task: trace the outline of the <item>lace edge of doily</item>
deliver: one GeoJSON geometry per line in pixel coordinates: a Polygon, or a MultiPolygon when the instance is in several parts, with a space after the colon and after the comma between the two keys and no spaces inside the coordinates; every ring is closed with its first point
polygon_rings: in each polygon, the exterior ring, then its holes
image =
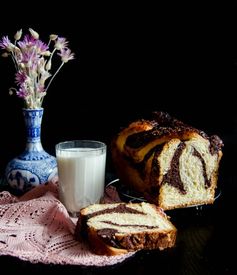
{"type": "Polygon", "coordinates": [[[74,261],[68,262],[68,258],[62,257],[51,260],[42,256],[41,257],[37,256],[33,256],[31,253],[31,259],[28,257],[24,255],[20,255],[16,253],[13,252],[15,251],[0,251],[0,256],[10,256],[15,257],[23,261],[26,261],[32,264],[38,264],[38,263],[46,265],[48,264],[63,265],[73,265],[84,266],[91,267],[89,266],[99,267],[112,266],[123,262],[136,254],[136,252],[130,252],[126,254],[118,256],[101,256],[104,257],[109,257],[110,259],[103,264],[104,263],[97,264],[92,260],[85,263],[85,262],[74,261]]]}

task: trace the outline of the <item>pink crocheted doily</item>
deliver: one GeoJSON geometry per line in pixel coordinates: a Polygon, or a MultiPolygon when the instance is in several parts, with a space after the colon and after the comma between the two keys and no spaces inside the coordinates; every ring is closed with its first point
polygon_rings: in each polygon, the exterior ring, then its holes
{"type": "Polygon", "coordinates": [[[79,242],[75,240],[73,235],[75,227],[76,219],[70,218],[64,206],[58,199],[57,182],[52,182],[46,185],[38,186],[21,197],[18,198],[5,191],[0,193],[0,255],[8,255],[15,256],[21,259],[35,263],[39,262],[49,264],[49,263],[60,264],[82,265],[89,266],[101,266],[112,265],[123,261],[135,253],[131,253],[117,256],[100,256],[91,252],[86,242],[79,242]]]}

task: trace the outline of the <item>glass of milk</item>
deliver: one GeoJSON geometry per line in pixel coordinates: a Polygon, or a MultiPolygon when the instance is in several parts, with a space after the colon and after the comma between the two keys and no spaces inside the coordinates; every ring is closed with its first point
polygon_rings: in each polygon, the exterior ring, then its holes
{"type": "Polygon", "coordinates": [[[56,155],[58,168],[59,184],[59,195],[60,201],[64,204],[71,216],[76,216],[80,209],[94,203],[99,203],[104,193],[105,172],[106,158],[106,146],[103,142],[90,140],[74,140],[58,143],[56,146],[56,155]]]}

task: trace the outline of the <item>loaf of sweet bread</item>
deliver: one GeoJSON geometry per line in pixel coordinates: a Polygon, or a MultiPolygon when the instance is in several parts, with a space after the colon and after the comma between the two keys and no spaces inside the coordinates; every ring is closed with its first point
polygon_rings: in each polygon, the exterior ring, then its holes
{"type": "Polygon", "coordinates": [[[143,120],[135,121],[121,131],[114,139],[112,143],[112,157],[114,165],[119,177],[125,185],[126,183],[133,189],[140,192],[148,201],[156,204],[165,209],[171,209],[185,207],[198,204],[206,204],[213,203],[217,184],[219,164],[222,154],[222,149],[223,144],[221,140],[218,136],[207,136],[204,132],[191,127],[163,112],[155,112],[151,120],[143,120]]]}
{"type": "Polygon", "coordinates": [[[81,210],[80,213],[75,232],[76,239],[80,239],[80,235],[86,237],[89,241],[90,246],[96,254],[109,255],[117,255],[127,253],[130,251],[136,251],[142,249],[158,249],[162,250],[166,248],[174,246],[176,238],[176,229],[163,211],[157,206],[147,203],[141,202],[143,203],[127,203],[97,204],[91,205],[81,210]]]}

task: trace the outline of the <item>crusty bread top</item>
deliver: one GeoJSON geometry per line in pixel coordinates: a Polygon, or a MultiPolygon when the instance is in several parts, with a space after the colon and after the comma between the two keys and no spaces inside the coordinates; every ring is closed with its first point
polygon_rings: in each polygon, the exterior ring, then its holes
{"type": "Polygon", "coordinates": [[[126,146],[133,148],[138,148],[150,142],[155,139],[162,139],[162,137],[166,136],[170,139],[174,138],[178,138],[182,140],[188,139],[194,135],[197,134],[207,139],[211,139],[210,142],[212,146],[212,151],[220,150],[223,145],[222,141],[219,137],[215,135],[210,137],[204,132],[184,123],[176,118],[171,117],[168,113],[162,112],[153,112],[153,120],[141,120],[133,123],[128,126],[129,129],[132,124],[134,128],[137,122],[138,125],[144,124],[148,124],[152,126],[152,128],[143,131],[147,131],[141,134],[140,130],[138,133],[135,132],[127,138],[126,142],[126,146]]]}
{"type": "Polygon", "coordinates": [[[141,162],[145,155],[153,148],[161,144],[165,143],[174,138],[178,138],[182,141],[188,140],[192,138],[196,138],[201,137],[205,139],[209,140],[210,144],[209,149],[211,154],[218,154],[221,150],[223,143],[219,137],[215,135],[209,137],[207,134],[172,117],[168,114],[164,112],[154,112],[152,119],[148,120],[139,120],[132,123],[127,127],[121,131],[112,143],[112,151],[116,147],[121,153],[130,158],[136,163],[141,162]]]}

